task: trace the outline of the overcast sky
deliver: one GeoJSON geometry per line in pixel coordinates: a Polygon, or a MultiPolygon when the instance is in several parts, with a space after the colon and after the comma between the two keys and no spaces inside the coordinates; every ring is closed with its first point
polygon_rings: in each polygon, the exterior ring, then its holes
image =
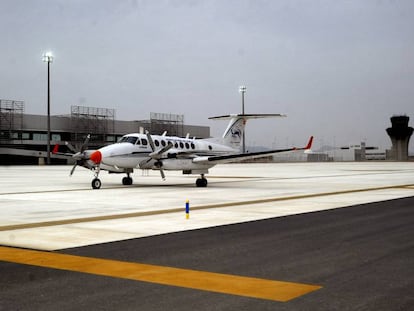
{"type": "MultiPolygon", "coordinates": [[[[116,109],[116,118],[122,120],[148,119],[151,111],[185,115],[185,123],[211,126],[211,135],[220,135],[226,125],[225,121],[209,121],[210,116],[241,112],[239,85],[247,85],[245,100],[246,113],[285,113],[289,116],[283,119],[253,120],[248,125],[247,144],[280,147],[305,144],[309,135],[315,135],[315,149],[323,144],[340,146],[357,143],[364,140],[367,144],[389,148],[391,143],[385,131],[390,125],[390,116],[397,114],[406,114],[411,117],[410,125],[414,126],[414,1],[366,0],[343,1],[301,0],[247,0],[171,1],[73,0],[0,0],[0,98],[24,100],[26,114],[46,114],[46,88],[47,66],[42,61],[43,52],[51,50],[55,57],[52,66],[52,115],[69,114],[71,105],[78,105],[116,109]]],[[[414,150],[412,141],[409,149],[414,150]]]]}

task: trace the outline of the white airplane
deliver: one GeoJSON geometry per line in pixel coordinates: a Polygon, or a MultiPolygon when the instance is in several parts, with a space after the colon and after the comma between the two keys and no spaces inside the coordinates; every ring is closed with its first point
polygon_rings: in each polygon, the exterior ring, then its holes
{"type": "MultiPolygon", "coordinates": [[[[68,147],[75,154],[70,154],[76,161],[69,175],[72,175],[77,165],[79,165],[95,171],[92,183],[92,189],[99,189],[102,185],[98,177],[101,170],[106,170],[110,173],[124,173],[128,175],[122,179],[123,185],[130,185],[134,182],[130,176],[134,169],[145,169],[159,170],[163,180],[165,180],[165,170],[179,170],[186,174],[196,174],[201,176],[196,181],[196,187],[207,187],[207,181],[205,176],[210,168],[217,164],[262,157],[273,154],[300,150],[309,151],[314,140],[311,136],[306,147],[282,149],[248,153],[240,153],[240,144],[243,138],[246,121],[250,119],[277,117],[286,117],[282,114],[234,114],[208,118],[215,120],[230,120],[228,125],[221,139],[199,139],[184,137],[167,136],[165,131],[162,135],[152,135],[147,131],[143,133],[133,133],[125,135],[116,143],[101,148],[97,150],[86,150],[89,139],[89,134],[79,153],[70,144],[66,143],[68,147]]],[[[58,152],[58,144],[52,151],[57,154],[68,154],[58,152]]]]}

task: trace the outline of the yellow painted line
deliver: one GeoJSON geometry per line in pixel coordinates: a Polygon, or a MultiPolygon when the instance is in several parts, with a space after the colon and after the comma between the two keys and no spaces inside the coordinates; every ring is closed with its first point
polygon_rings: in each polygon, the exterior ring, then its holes
{"type": "Polygon", "coordinates": [[[192,270],[145,264],[87,257],[76,256],[58,253],[13,248],[0,246],[0,261],[16,263],[50,268],[125,279],[200,290],[269,300],[285,302],[317,290],[322,286],[272,280],[192,270]]]}
{"type": "MultiPolygon", "coordinates": [[[[97,216],[80,218],[57,220],[33,223],[18,224],[12,225],[0,226],[0,232],[5,231],[27,229],[63,225],[89,222],[109,220],[158,215],[178,212],[182,212],[185,210],[182,207],[176,208],[148,211],[121,214],[97,216]]],[[[216,208],[222,208],[235,206],[250,205],[283,201],[319,197],[354,193],[393,189],[404,189],[411,190],[414,185],[412,184],[406,184],[404,185],[386,186],[378,187],[354,189],[330,192],[308,194],[282,197],[278,197],[241,201],[235,201],[224,203],[210,204],[206,205],[194,206],[191,209],[192,211],[216,208]]]]}

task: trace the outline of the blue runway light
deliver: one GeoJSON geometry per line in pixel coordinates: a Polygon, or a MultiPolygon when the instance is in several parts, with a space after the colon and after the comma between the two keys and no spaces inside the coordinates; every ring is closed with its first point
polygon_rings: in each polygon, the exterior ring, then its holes
{"type": "Polygon", "coordinates": [[[186,219],[189,219],[190,208],[189,204],[189,200],[186,200],[185,209],[186,215],[186,219]]]}

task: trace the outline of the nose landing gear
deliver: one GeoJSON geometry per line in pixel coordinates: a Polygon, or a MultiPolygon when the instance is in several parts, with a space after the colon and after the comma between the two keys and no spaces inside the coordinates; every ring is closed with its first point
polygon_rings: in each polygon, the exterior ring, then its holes
{"type": "Polygon", "coordinates": [[[98,177],[100,171],[100,167],[98,166],[96,169],[94,176],[95,178],[93,179],[91,184],[93,189],[100,189],[100,188],[102,184],[99,178],[98,177]]]}
{"type": "Polygon", "coordinates": [[[102,183],[101,182],[99,178],[94,178],[92,181],[92,188],[94,189],[98,189],[100,188],[102,183]]]}

